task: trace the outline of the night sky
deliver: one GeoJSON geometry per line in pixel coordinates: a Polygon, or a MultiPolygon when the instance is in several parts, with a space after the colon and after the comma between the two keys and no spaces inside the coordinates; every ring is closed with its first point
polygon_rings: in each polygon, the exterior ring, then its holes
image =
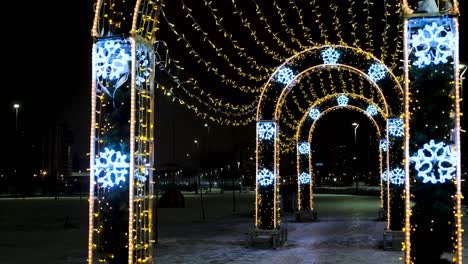
{"type": "MultiPolygon", "coordinates": [[[[74,149],[80,157],[84,157],[89,148],[89,140],[91,72],[91,54],[92,40],[90,33],[93,15],[92,6],[95,1],[85,0],[76,0],[61,4],[45,1],[29,3],[10,1],[3,3],[4,13],[13,13],[15,19],[0,18],[3,26],[3,46],[5,51],[3,60],[4,78],[3,94],[0,98],[0,116],[3,121],[3,127],[6,136],[15,131],[15,114],[13,103],[21,104],[18,121],[20,128],[31,135],[48,128],[53,123],[65,123],[72,128],[74,136],[74,149]]],[[[171,148],[172,132],[171,128],[172,117],[176,118],[176,138],[177,146],[176,159],[182,159],[186,153],[193,150],[193,139],[201,139],[205,134],[204,120],[196,117],[188,110],[179,105],[173,106],[163,95],[157,94],[156,111],[156,118],[159,122],[158,132],[160,136],[156,155],[162,163],[170,161],[173,155],[171,148]]],[[[247,127],[224,128],[212,123],[208,123],[211,129],[208,137],[212,145],[221,148],[228,148],[232,141],[238,143],[255,140],[254,123],[247,127]]],[[[468,63],[467,41],[465,37],[468,33],[463,14],[460,18],[460,61],[468,63]]],[[[465,13],[466,1],[460,1],[461,13],[465,13]]]]}

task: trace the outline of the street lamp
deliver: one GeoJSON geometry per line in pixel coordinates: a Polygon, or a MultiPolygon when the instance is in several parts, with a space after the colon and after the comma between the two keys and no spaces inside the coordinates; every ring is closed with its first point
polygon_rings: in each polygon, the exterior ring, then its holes
{"type": "Polygon", "coordinates": [[[15,128],[17,132],[18,129],[18,113],[20,106],[19,104],[15,103],[13,106],[15,110],[15,128]]]}
{"type": "Polygon", "coordinates": [[[353,125],[351,126],[354,126],[354,139],[356,145],[357,139],[357,128],[359,127],[359,123],[355,122],[351,124],[353,125]]]}
{"type": "MultiPolygon", "coordinates": [[[[357,128],[359,127],[359,123],[355,122],[351,125],[354,126],[354,138],[355,146],[357,143],[357,128]]],[[[356,193],[358,193],[358,177],[357,172],[355,176],[354,176],[356,180],[356,193]]],[[[357,162],[356,157],[355,155],[353,159],[354,163],[354,169],[356,173],[357,171],[356,164],[357,162]]]]}

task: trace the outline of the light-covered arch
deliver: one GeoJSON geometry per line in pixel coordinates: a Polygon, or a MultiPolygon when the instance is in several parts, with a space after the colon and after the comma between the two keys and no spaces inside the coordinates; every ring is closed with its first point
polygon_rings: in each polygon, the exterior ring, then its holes
{"type": "MultiPolygon", "coordinates": [[[[313,197],[313,175],[311,147],[311,138],[312,132],[315,127],[316,121],[329,112],[341,109],[350,109],[365,114],[369,119],[376,129],[379,141],[385,133],[386,117],[382,111],[378,110],[370,113],[368,110],[370,105],[373,105],[372,101],[355,94],[354,100],[343,105],[336,103],[337,99],[344,94],[336,94],[323,103],[315,103],[310,106],[305,113],[300,123],[297,128],[296,136],[297,144],[297,150],[296,154],[297,160],[298,190],[298,212],[305,211],[314,210],[313,197]],[[309,184],[301,180],[301,175],[309,176],[309,184]],[[330,105],[329,102],[336,102],[330,105]],[[315,111],[319,109],[320,113],[315,111]],[[304,151],[305,148],[309,151],[304,151]]],[[[382,149],[379,147],[379,160],[380,174],[382,174],[384,159],[382,159],[382,149]]],[[[384,205],[384,191],[382,179],[381,180],[381,209],[384,205]]]]}
{"type": "Polygon", "coordinates": [[[381,96],[385,99],[385,103],[388,107],[388,115],[398,116],[403,112],[402,101],[403,93],[400,85],[394,74],[380,61],[371,54],[362,50],[350,47],[337,45],[324,45],[326,46],[315,47],[305,50],[291,57],[278,67],[263,87],[257,110],[256,157],[256,201],[255,228],[263,230],[280,229],[279,195],[277,195],[279,179],[278,147],[278,133],[279,129],[278,120],[280,107],[291,89],[295,86],[294,82],[299,81],[301,77],[325,68],[337,67],[352,71],[362,75],[374,86],[379,88],[381,96]]]}

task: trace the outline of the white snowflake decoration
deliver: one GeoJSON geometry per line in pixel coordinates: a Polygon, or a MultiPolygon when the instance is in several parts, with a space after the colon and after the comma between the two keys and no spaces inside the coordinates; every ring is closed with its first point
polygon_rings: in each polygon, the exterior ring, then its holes
{"type": "Polygon", "coordinates": [[[399,168],[394,168],[390,173],[390,182],[395,185],[401,185],[405,184],[405,172],[403,169],[399,168]]]}
{"type": "Polygon", "coordinates": [[[382,152],[386,152],[388,147],[387,140],[385,139],[381,139],[380,142],[380,148],[382,152]]]}
{"type": "Polygon", "coordinates": [[[257,125],[257,135],[260,140],[271,140],[274,136],[276,132],[275,126],[274,122],[259,122],[257,125]]]}
{"type": "Polygon", "coordinates": [[[377,108],[373,105],[371,104],[367,107],[366,112],[369,116],[374,116],[378,114],[377,108]]]}
{"type": "Polygon", "coordinates": [[[104,152],[100,152],[99,157],[95,158],[94,169],[94,173],[97,178],[97,182],[104,188],[113,186],[126,181],[126,175],[128,174],[129,163],[125,161],[128,155],[122,154],[120,151],[110,150],[106,147],[104,152]]]}
{"type": "Polygon", "coordinates": [[[448,57],[452,56],[456,46],[456,39],[453,31],[448,31],[444,25],[440,25],[436,22],[432,22],[432,25],[426,24],[423,29],[418,29],[417,34],[413,34],[409,42],[412,47],[415,51],[415,55],[418,59],[412,64],[421,68],[432,63],[436,64],[448,62],[448,57]]]}
{"type": "Polygon", "coordinates": [[[382,180],[385,182],[389,181],[388,180],[388,171],[384,171],[381,176],[382,180]]]}
{"type": "Polygon", "coordinates": [[[321,51],[321,53],[324,64],[328,64],[335,65],[340,56],[340,53],[336,50],[333,48],[328,48],[326,49],[321,51]]]}
{"type": "Polygon", "coordinates": [[[281,83],[287,86],[294,78],[294,73],[292,69],[287,67],[284,67],[280,69],[277,74],[277,82],[281,83]]]}
{"type": "Polygon", "coordinates": [[[95,58],[95,69],[96,77],[105,80],[111,81],[119,79],[121,76],[129,73],[129,64],[131,60],[130,51],[121,46],[120,40],[108,40],[96,43],[97,47],[95,58]]]}
{"type": "Polygon", "coordinates": [[[389,134],[394,137],[402,137],[404,133],[404,126],[403,119],[399,118],[392,118],[387,120],[388,124],[387,122],[388,130],[389,134]]]}
{"type": "Polygon", "coordinates": [[[142,166],[139,168],[135,169],[134,173],[134,177],[137,181],[142,183],[146,182],[149,174],[149,170],[147,166],[142,166]]]}
{"type": "Polygon", "coordinates": [[[346,106],[348,104],[349,100],[349,98],[345,95],[341,94],[343,95],[338,96],[337,98],[337,102],[339,106],[346,106]]]}
{"type": "Polygon", "coordinates": [[[453,178],[453,174],[456,169],[457,156],[455,152],[450,149],[450,146],[445,146],[443,141],[436,144],[434,140],[430,140],[430,142],[425,144],[422,148],[418,150],[416,154],[409,158],[411,161],[416,163],[414,168],[419,172],[417,176],[423,178],[423,183],[443,183],[453,178]]]}
{"type": "Polygon", "coordinates": [[[311,178],[309,174],[305,172],[302,172],[299,177],[298,179],[300,184],[310,184],[311,180],[311,178]]]}
{"type": "Polygon", "coordinates": [[[307,142],[302,142],[297,145],[298,152],[303,155],[305,154],[309,154],[310,150],[310,144],[307,142]]]}
{"type": "Polygon", "coordinates": [[[151,74],[152,68],[149,61],[149,52],[148,48],[140,46],[138,46],[137,51],[136,57],[138,64],[136,77],[135,81],[138,86],[140,86],[148,82],[151,74]]]}
{"type": "Polygon", "coordinates": [[[386,74],[386,70],[384,66],[380,64],[376,63],[372,65],[371,66],[368,71],[368,74],[371,79],[375,82],[376,82],[384,78],[386,74]]]}
{"type": "Polygon", "coordinates": [[[320,111],[316,108],[312,108],[309,112],[309,116],[311,119],[316,120],[318,119],[320,115],[320,111]]]}
{"type": "Polygon", "coordinates": [[[257,175],[257,181],[261,186],[265,186],[272,185],[275,177],[274,176],[274,175],[270,170],[266,169],[262,169],[257,175]]]}

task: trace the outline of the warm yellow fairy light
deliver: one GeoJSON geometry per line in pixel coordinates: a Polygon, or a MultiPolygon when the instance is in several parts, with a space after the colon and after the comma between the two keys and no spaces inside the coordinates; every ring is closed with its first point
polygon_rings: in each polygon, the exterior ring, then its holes
{"type": "MultiPolygon", "coordinates": [[[[462,221],[461,198],[462,198],[461,183],[461,143],[460,132],[461,128],[460,117],[461,112],[460,105],[460,74],[459,51],[459,29],[458,18],[453,18],[455,27],[455,32],[456,42],[457,47],[454,52],[454,56],[455,78],[454,82],[455,90],[455,114],[456,118],[455,122],[455,141],[457,157],[456,182],[456,210],[457,234],[456,232],[457,240],[457,245],[456,249],[457,259],[457,264],[461,264],[463,260],[463,255],[462,236],[463,232],[462,221]]],[[[455,4],[454,6],[456,7],[456,0],[454,0],[455,4]]]]}
{"type": "MultiPolygon", "coordinates": [[[[404,120],[405,124],[404,128],[405,144],[405,175],[408,175],[405,178],[405,226],[404,230],[405,234],[405,243],[404,247],[405,255],[405,264],[411,264],[411,243],[410,239],[411,227],[410,219],[411,213],[410,173],[409,166],[409,157],[410,159],[409,150],[410,144],[409,135],[409,124],[410,116],[409,105],[410,101],[409,94],[410,94],[409,87],[409,61],[408,40],[408,20],[405,18],[403,22],[404,26],[403,31],[403,39],[404,47],[403,51],[404,55],[403,65],[404,71],[404,85],[405,89],[404,98],[405,102],[404,105],[404,120]]],[[[403,0],[403,9],[408,8],[406,0],[403,0]]]]}
{"type": "Polygon", "coordinates": [[[88,264],[93,264],[93,244],[94,222],[94,189],[95,185],[94,168],[95,146],[95,142],[96,112],[96,84],[95,80],[96,80],[95,62],[95,58],[94,53],[96,49],[96,44],[93,44],[92,51],[93,49],[92,61],[92,65],[91,88],[91,106],[90,145],[90,184],[89,186],[88,217],[88,264]]]}

